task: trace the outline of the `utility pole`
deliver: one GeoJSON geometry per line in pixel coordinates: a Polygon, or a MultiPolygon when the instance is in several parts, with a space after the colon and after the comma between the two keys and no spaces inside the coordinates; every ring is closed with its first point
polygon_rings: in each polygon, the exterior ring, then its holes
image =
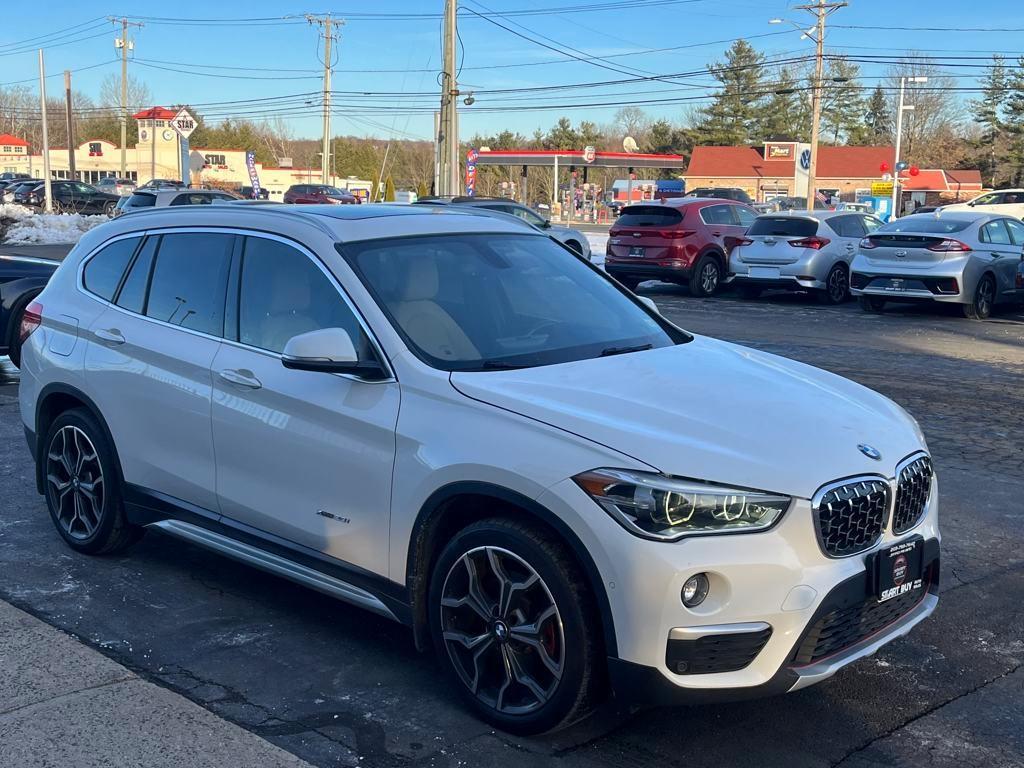
{"type": "Polygon", "coordinates": [[[803,34],[813,39],[816,44],[816,55],[814,79],[812,85],[812,125],[810,155],[808,174],[807,209],[813,212],[816,196],[816,182],[817,162],[820,128],[824,57],[825,20],[827,16],[848,4],[844,1],[836,2],[827,2],[827,0],[818,0],[812,4],[796,6],[796,10],[806,10],[816,15],[816,29],[813,33],[809,30],[803,34]]]}
{"type": "Polygon", "coordinates": [[[142,23],[129,21],[126,16],[120,19],[110,18],[113,23],[121,23],[121,37],[115,40],[115,47],[121,49],[121,68],[120,129],[120,178],[126,178],[126,163],[127,125],[128,80],[127,69],[129,51],[134,48],[128,37],[128,30],[130,26],[143,27],[142,23]]]}
{"type": "Polygon", "coordinates": [[[906,105],[904,101],[905,82],[918,83],[927,82],[928,78],[924,76],[905,76],[900,78],[895,143],[895,153],[893,167],[893,187],[891,201],[892,209],[890,215],[890,221],[899,217],[899,204],[900,200],[899,177],[901,170],[901,150],[903,126],[903,112],[915,109],[913,105],[906,105]]]}
{"type": "Polygon", "coordinates": [[[38,54],[40,85],[40,101],[41,105],[43,173],[45,196],[45,208],[48,213],[53,212],[50,162],[49,153],[49,142],[47,121],[44,56],[43,49],[39,48],[38,54]]]}
{"type": "Polygon", "coordinates": [[[324,49],[323,102],[322,173],[322,184],[330,184],[330,171],[331,99],[332,43],[335,38],[332,32],[332,27],[344,25],[344,21],[332,18],[330,14],[320,17],[308,13],[305,18],[311,25],[315,24],[323,28],[324,49]]]}
{"type": "Polygon", "coordinates": [[[439,124],[437,136],[439,164],[438,174],[439,184],[438,195],[458,195],[460,187],[459,170],[459,146],[457,115],[457,99],[459,95],[456,79],[457,0],[445,0],[443,48],[443,68],[441,80],[441,94],[439,124]]]}
{"type": "Polygon", "coordinates": [[[66,110],[66,127],[68,148],[69,173],[68,178],[72,180],[77,180],[75,160],[75,146],[73,124],[72,95],[71,86],[71,70],[65,70],[64,75],[66,110]]]}

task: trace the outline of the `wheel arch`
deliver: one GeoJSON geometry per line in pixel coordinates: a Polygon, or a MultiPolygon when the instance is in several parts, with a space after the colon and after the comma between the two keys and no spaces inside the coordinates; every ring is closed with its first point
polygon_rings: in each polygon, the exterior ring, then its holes
{"type": "Polygon", "coordinates": [[[119,481],[124,479],[116,446],[109,428],[98,407],[87,395],[77,388],[63,383],[52,383],[45,386],[40,392],[36,402],[35,422],[36,448],[35,462],[37,491],[42,495],[45,491],[45,465],[42,459],[42,454],[45,449],[45,436],[54,420],[61,414],[75,408],[84,408],[95,418],[101,429],[114,457],[115,469],[119,481]]]}
{"type": "Polygon", "coordinates": [[[715,244],[708,244],[699,251],[693,263],[694,269],[701,258],[710,255],[714,257],[719,262],[719,266],[722,273],[723,279],[728,271],[728,257],[725,253],[722,248],[715,244]]]}
{"type": "Polygon", "coordinates": [[[407,554],[406,581],[412,611],[414,637],[418,648],[429,647],[426,597],[432,565],[450,536],[475,521],[495,516],[495,503],[502,510],[527,515],[532,523],[553,533],[567,548],[582,570],[598,607],[605,656],[618,656],[613,616],[601,576],[593,559],[582,542],[565,522],[541,504],[515,491],[491,483],[466,481],[449,484],[435,491],[422,506],[413,527],[407,554]]]}

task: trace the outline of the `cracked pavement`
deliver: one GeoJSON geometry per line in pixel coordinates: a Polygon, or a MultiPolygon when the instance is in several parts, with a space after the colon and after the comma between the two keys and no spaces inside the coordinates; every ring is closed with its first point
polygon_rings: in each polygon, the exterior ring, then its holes
{"type": "Polygon", "coordinates": [[[943,554],[941,599],[937,613],[912,633],[818,686],[768,700],[625,713],[610,706],[565,732],[542,738],[517,739],[485,727],[463,710],[430,656],[415,652],[409,631],[372,615],[180,542],[151,534],[124,556],[96,559],[74,555],[57,538],[35,489],[17,413],[16,383],[0,389],[0,597],[80,639],[143,678],[183,695],[201,706],[317,766],[666,766],[748,765],[823,768],[875,768],[879,766],[1024,766],[1024,566],[1020,530],[1024,507],[1024,311],[1004,311],[987,323],[971,323],[942,308],[899,309],[881,316],[864,315],[854,304],[822,308],[806,297],[774,294],[750,303],[732,297],[693,300],[683,288],[649,283],[640,292],[653,298],[668,318],[691,330],[782,354],[846,375],[895,399],[919,419],[933,454],[940,484],[943,554]]]}

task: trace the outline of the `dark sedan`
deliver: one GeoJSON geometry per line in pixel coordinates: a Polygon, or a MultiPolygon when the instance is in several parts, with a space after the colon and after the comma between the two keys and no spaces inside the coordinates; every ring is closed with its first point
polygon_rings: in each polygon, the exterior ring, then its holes
{"type": "Polygon", "coordinates": [[[0,355],[9,355],[14,365],[20,365],[21,336],[20,331],[21,322],[26,313],[31,313],[31,303],[42,290],[59,265],[60,261],[19,253],[19,248],[15,246],[0,251],[0,355]]]}
{"type": "MultiPolygon", "coordinates": [[[[119,195],[102,192],[90,185],[75,181],[54,181],[50,183],[54,212],[69,212],[89,214],[103,214],[112,215],[121,197],[119,195]]],[[[45,185],[39,184],[27,193],[24,201],[16,200],[32,206],[43,207],[45,203],[45,185]]]]}

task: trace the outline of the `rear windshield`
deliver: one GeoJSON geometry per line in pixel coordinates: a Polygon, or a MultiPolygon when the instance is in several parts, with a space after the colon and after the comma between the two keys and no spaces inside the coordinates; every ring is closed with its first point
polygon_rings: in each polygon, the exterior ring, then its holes
{"type": "Polygon", "coordinates": [[[128,207],[140,207],[155,206],[156,196],[154,195],[142,193],[143,194],[133,194],[130,198],[127,204],[128,207]]]}
{"type": "Polygon", "coordinates": [[[624,208],[615,224],[625,227],[658,227],[669,226],[679,223],[682,219],[682,214],[677,208],[666,206],[642,205],[632,205],[624,208]]]}
{"type": "Polygon", "coordinates": [[[875,234],[897,233],[901,232],[929,234],[948,234],[962,231],[977,221],[962,219],[952,219],[937,217],[933,214],[919,214],[901,218],[880,227],[875,234]]]}
{"type": "Polygon", "coordinates": [[[818,222],[812,219],[784,216],[763,216],[757,218],[748,230],[747,235],[798,237],[808,237],[817,233],[818,222]]]}

